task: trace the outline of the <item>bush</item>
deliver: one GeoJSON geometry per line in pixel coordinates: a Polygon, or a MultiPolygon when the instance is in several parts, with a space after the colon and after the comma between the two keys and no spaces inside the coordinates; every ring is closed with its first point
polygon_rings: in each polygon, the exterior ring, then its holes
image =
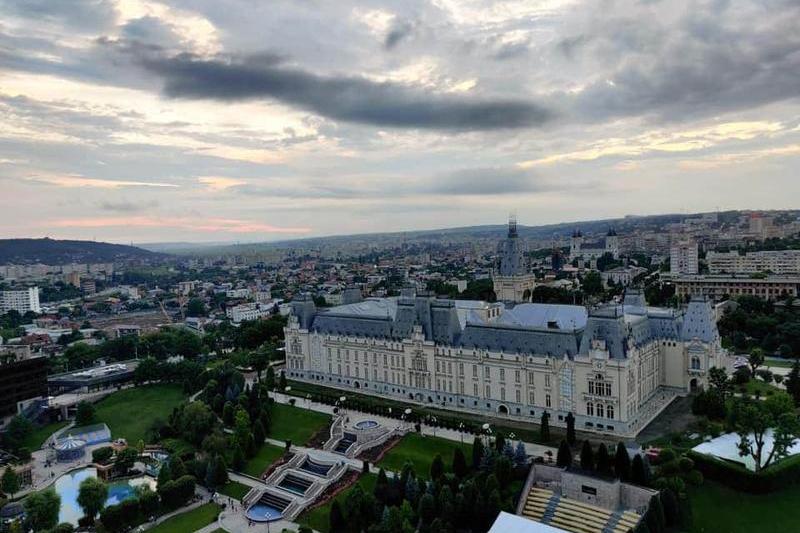
{"type": "Polygon", "coordinates": [[[758,473],[753,472],[741,466],[729,463],[710,456],[691,451],[687,454],[695,461],[695,468],[700,471],[705,478],[712,479],[736,490],[750,493],[761,494],[781,490],[792,485],[800,484],[800,456],[790,457],[779,462],[758,473]]]}
{"type": "Polygon", "coordinates": [[[92,451],[92,462],[99,464],[105,464],[110,460],[114,453],[113,447],[107,446],[96,449],[92,451]]]}

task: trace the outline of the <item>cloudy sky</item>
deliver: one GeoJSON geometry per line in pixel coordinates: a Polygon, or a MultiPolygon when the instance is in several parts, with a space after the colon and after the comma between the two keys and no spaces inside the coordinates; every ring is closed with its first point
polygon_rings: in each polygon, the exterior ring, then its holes
{"type": "Polygon", "coordinates": [[[93,238],[121,242],[271,240],[331,234],[444,227],[503,222],[512,209],[524,225],[616,216],[736,208],[797,208],[800,193],[800,0],[513,0],[490,2],[467,0],[173,0],[0,0],[0,237],[93,238]]]}

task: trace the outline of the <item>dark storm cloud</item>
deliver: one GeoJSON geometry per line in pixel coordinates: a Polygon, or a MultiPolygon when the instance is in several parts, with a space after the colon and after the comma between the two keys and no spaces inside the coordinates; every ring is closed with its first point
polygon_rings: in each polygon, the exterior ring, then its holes
{"type": "Polygon", "coordinates": [[[551,112],[532,103],[517,100],[487,99],[483,100],[454,95],[442,95],[391,83],[377,83],[361,77],[335,76],[323,76],[263,59],[254,62],[247,58],[235,61],[217,59],[205,60],[186,54],[169,57],[146,55],[140,60],[146,69],[164,79],[164,94],[174,98],[207,99],[230,101],[269,98],[334,119],[383,127],[413,128],[464,131],[518,128],[542,125],[553,117],[551,112]]]}
{"type": "Polygon", "coordinates": [[[743,23],[743,12],[728,9],[725,2],[704,3],[676,22],[664,23],[656,16],[643,17],[639,14],[611,19],[579,35],[562,40],[558,45],[566,56],[581,54],[583,59],[591,57],[610,64],[610,71],[572,98],[565,98],[576,117],[591,120],[630,116],[652,116],[667,120],[683,120],[754,107],[800,97],[800,5],[798,1],[775,0],[749,6],[748,16],[757,20],[758,24],[743,23]]]}
{"type": "Polygon", "coordinates": [[[121,29],[121,34],[122,38],[144,43],[157,43],[160,47],[169,48],[173,47],[179,44],[180,40],[171,26],[165,23],[156,17],[148,16],[139,18],[128,21],[121,29]]]}
{"type": "Polygon", "coordinates": [[[117,18],[117,13],[112,2],[108,0],[0,0],[0,12],[6,14],[28,19],[40,24],[45,23],[55,24],[84,31],[94,31],[107,29],[114,24],[117,18]]]}
{"type": "Polygon", "coordinates": [[[127,200],[122,200],[118,201],[102,201],[99,206],[102,210],[117,213],[131,213],[145,211],[145,210],[160,205],[155,200],[143,202],[134,202],[127,200]]]}
{"type": "Polygon", "coordinates": [[[407,38],[413,32],[414,26],[412,23],[406,20],[402,20],[394,23],[389,30],[384,41],[384,45],[387,50],[391,50],[403,40],[407,38]]]}

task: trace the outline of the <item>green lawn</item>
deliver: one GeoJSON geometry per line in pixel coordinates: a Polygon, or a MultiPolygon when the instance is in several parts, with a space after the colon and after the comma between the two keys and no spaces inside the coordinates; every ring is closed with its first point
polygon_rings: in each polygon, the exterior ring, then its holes
{"type": "Polygon", "coordinates": [[[41,427],[35,428],[31,434],[23,441],[23,446],[28,448],[31,451],[39,450],[47,439],[55,432],[64,427],[69,423],[65,421],[55,422],[41,427]]]}
{"type": "MultiPolygon", "coordinates": [[[[313,509],[302,514],[298,519],[298,523],[310,527],[314,530],[326,533],[329,531],[329,517],[332,500],[324,505],[313,509]]],[[[367,493],[372,493],[378,476],[374,474],[368,474],[360,477],[357,483],[367,493]]],[[[335,498],[341,504],[343,504],[348,494],[352,491],[356,484],[342,492],[335,498]]]]}
{"type": "Polygon", "coordinates": [[[284,448],[279,447],[268,444],[264,444],[257,453],[255,457],[248,461],[243,469],[243,473],[247,474],[254,477],[259,478],[264,471],[284,453],[284,448]]]}
{"type": "Polygon", "coordinates": [[[207,503],[190,511],[176,515],[155,527],[148,530],[152,533],[192,533],[215,521],[221,507],[214,503],[207,503]]]}
{"type": "MultiPolygon", "coordinates": [[[[757,391],[762,397],[766,397],[769,394],[773,394],[781,390],[774,385],[765,383],[762,379],[756,378],[748,381],[745,387],[748,394],[755,395],[757,391]]],[[[740,392],[740,387],[736,385],[735,392],[740,392]]]]}
{"type": "Polygon", "coordinates": [[[219,489],[219,492],[225,495],[240,501],[249,491],[251,487],[247,485],[234,481],[229,481],[226,485],[219,489]]]}
{"type": "Polygon", "coordinates": [[[154,420],[160,419],[166,421],[173,409],[182,403],[186,399],[179,385],[152,385],[122,390],[105,398],[96,404],[96,421],[105,423],[109,426],[113,438],[124,438],[134,446],[140,439],[145,440],[147,430],[154,420]]]}
{"type": "Polygon", "coordinates": [[[703,485],[691,491],[692,510],[694,519],[691,533],[782,533],[797,530],[800,519],[800,485],[779,492],[761,495],[754,495],[735,491],[722,485],[706,480],[703,485]]]}
{"type": "Polygon", "coordinates": [[[434,458],[438,453],[442,457],[446,470],[450,468],[455,448],[461,447],[468,461],[471,457],[471,443],[462,444],[458,442],[431,436],[423,436],[417,433],[410,433],[402,438],[400,443],[390,450],[377,465],[391,471],[400,472],[406,462],[412,462],[417,475],[427,478],[434,458]]]}
{"type": "Polygon", "coordinates": [[[791,359],[786,359],[784,360],[767,360],[764,366],[769,367],[792,368],[794,361],[791,359]]]}
{"type": "Polygon", "coordinates": [[[313,435],[317,431],[330,422],[330,415],[284,404],[274,403],[272,409],[272,417],[270,438],[281,440],[291,440],[294,445],[304,445],[313,435]]]}

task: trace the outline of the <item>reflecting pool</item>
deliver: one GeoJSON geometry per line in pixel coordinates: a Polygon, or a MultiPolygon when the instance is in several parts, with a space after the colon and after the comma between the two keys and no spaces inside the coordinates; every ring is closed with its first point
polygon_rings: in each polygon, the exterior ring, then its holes
{"type": "MultiPolygon", "coordinates": [[[[83,516],[83,512],[77,500],[80,483],[90,477],[97,477],[96,469],[92,467],[87,467],[70,472],[59,477],[53,486],[55,491],[61,498],[61,505],[59,513],[59,523],[67,522],[76,526],[79,519],[83,516]]],[[[108,498],[105,504],[107,506],[116,504],[135,495],[137,487],[148,486],[155,491],[156,481],[152,478],[144,476],[140,477],[108,483],[108,498]]]]}

